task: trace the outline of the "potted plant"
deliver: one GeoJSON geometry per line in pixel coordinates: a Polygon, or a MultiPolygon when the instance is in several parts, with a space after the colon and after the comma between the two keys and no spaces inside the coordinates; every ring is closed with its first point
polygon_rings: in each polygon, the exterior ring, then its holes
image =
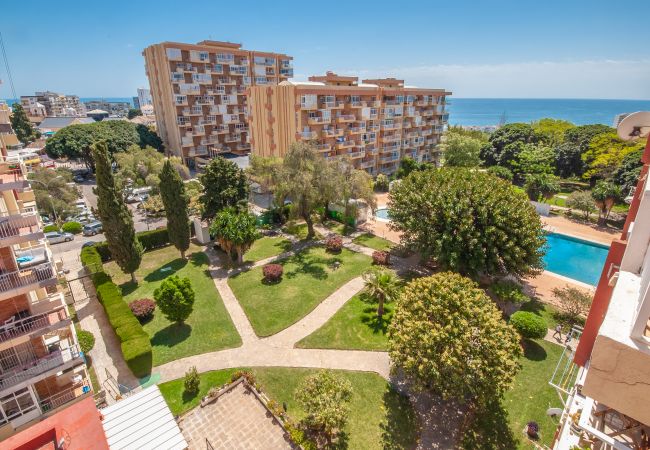
{"type": "Polygon", "coordinates": [[[535,440],[539,438],[539,427],[538,423],[534,421],[531,421],[527,423],[526,432],[529,438],[535,439],[535,440]]]}

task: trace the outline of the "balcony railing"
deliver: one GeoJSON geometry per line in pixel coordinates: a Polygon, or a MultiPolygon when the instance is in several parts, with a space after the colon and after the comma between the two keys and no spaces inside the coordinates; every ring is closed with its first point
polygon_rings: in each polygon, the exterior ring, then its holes
{"type": "Polygon", "coordinates": [[[337,118],[338,122],[348,122],[357,120],[355,115],[338,115],[337,118]]]}
{"type": "Polygon", "coordinates": [[[76,344],[72,346],[64,349],[56,350],[41,358],[27,362],[4,373],[0,377],[0,389],[4,390],[14,385],[29,379],[30,378],[58,367],[81,356],[79,348],[76,344]]]}
{"type": "Polygon", "coordinates": [[[304,131],[300,133],[301,138],[306,140],[310,140],[315,139],[318,137],[318,133],[315,131],[304,131]]]}
{"type": "Polygon", "coordinates": [[[19,161],[13,162],[4,161],[0,163],[0,190],[18,189],[28,187],[28,183],[25,177],[26,171],[23,165],[19,161]]]}
{"type": "Polygon", "coordinates": [[[313,116],[308,118],[308,123],[313,124],[330,123],[331,119],[330,117],[315,117],[313,116]]]}
{"type": "Polygon", "coordinates": [[[6,325],[0,327],[0,342],[5,342],[14,338],[25,335],[56,324],[61,322],[69,318],[67,310],[64,306],[61,306],[52,311],[29,316],[18,320],[10,324],[6,325]]]}
{"type": "Polygon", "coordinates": [[[355,146],[355,142],[353,141],[345,141],[341,142],[337,142],[336,144],[337,149],[348,148],[355,146]]]}
{"type": "Polygon", "coordinates": [[[70,387],[40,401],[41,409],[45,413],[64,405],[92,391],[89,381],[85,377],[82,381],[70,387]]]}
{"type": "Polygon", "coordinates": [[[38,215],[34,213],[26,213],[22,215],[16,215],[5,218],[0,218],[0,239],[18,236],[23,236],[30,235],[41,232],[38,215]]]}
{"type": "Polygon", "coordinates": [[[0,275],[0,292],[6,292],[15,289],[55,278],[55,273],[51,263],[49,262],[28,268],[0,275]]]}

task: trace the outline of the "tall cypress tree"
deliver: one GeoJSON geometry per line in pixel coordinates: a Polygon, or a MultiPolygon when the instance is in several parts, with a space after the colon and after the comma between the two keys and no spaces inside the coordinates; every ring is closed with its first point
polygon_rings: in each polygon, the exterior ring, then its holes
{"type": "Polygon", "coordinates": [[[115,185],[107,143],[103,140],[92,145],[92,153],[95,164],[97,185],[95,192],[97,196],[97,211],[102,223],[103,230],[112,256],[124,273],[130,273],[133,282],[137,283],[135,272],[139,267],[142,259],[143,248],[136,236],[132,216],[125,203],[121,193],[115,185]]]}
{"type": "Polygon", "coordinates": [[[34,141],[40,137],[40,132],[34,129],[32,123],[30,122],[24,109],[21,104],[15,103],[11,106],[13,111],[10,120],[12,128],[17,137],[22,143],[26,145],[34,141]]]}
{"type": "Polygon", "coordinates": [[[188,198],[185,191],[185,186],[180,176],[168,158],[164,164],[160,176],[160,191],[163,204],[166,212],[167,222],[167,228],[170,242],[180,251],[182,258],[185,258],[185,251],[189,248],[190,240],[190,235],[188,205],[188,198]]]}

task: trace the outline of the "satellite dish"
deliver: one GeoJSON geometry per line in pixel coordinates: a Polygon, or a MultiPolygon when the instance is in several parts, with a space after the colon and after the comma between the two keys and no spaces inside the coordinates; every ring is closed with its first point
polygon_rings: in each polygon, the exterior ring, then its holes
{"type": "Polygon", "coordinates": [[[553,408],[548,408],[546,412],[546,415],[552,417],[558,416],[562,414],[563,410],[562,408],[557,408],[551,407],[553,408]]]}
{"type": "Polygon", "coordinates": [[[644,112],[636,112],[629,115],[620,122],[617,128],[618,137],[626,141],[638,138],[647,137],[650,132],[650,112],[644,112]]]}

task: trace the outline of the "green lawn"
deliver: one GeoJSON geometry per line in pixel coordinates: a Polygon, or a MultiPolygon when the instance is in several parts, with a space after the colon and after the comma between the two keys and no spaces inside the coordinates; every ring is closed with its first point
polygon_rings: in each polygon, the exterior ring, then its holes
{"type": "Polygon", "coordinates": [[[297,343],[295,347],[305,348],[342,349],[386,351],[388,347],[387,328],[392,316],[394,305],[390,303],[385,303],[385,313],[380,323],[376,314],[377,308],[376,303],[371,303],[363,292],[351,298],[337,313],[320,328],[313,333],[297,343]]]}
{"type": "Polygon", "coordinates": [[[230,277],[228,282],[236,297],[246,313],[256,333],[260,336],[268,336],[276,333],[296,322],[315,308],[318,304],[342,285],[353,278],[360,275],[371,266],[371,259],[367,256],[344,249],[338,254],[328,254],[323,247],[312,247],[278,262],[284,266],[284,274],[282,280],[275,284],[263,284],[262,266],[230,277]],[[339,262],[340,266],[337,270],[332,267],[334,262],[339,262]]]}
{"type": "Polygon", "coordinates": [[[137,286],[130,283],[130,276],[123,273],[113,261],[105,265],[105,270],[121,288],[126,302],[142,298],[153,298],[153,293],[166,277],[173,275],[190,278],[195,294],[194,311],[183,325],[176,325],[167,320],[157,309],[153,319],[143,326],[151,339],[153,354],[153,365],[157,366],[184,357],[239,346],[242,342],[220,297],[208,272],[208,258],[198,246],[192,245],[187,253],[189,260],[181,260],[178,252],[172,245],[145,253],[140,267],[136,273],[138,280],[137,286]]]}
{"type": "Polygon", "coordinates": [[[244,257],[245,261],[256,262],[282,253],[290,250],[292,245],[290,241],[281,237],[272,237],[269,236],[258,239],[245,254],[244,257]]]}
{"type": "Polygon", "coordinates": [[[334,220],[329,219],[322,223],[323,226],[329,230],[340,235],[348,235],[354,232],[354,228],[350,227],[346,227],[343,223],[338,222],[334,220]]]}
{"type": "MultiPolygon", "coordinates": [[[[393,391],[384,379],[375,374],[362,372],[334,371],[339,375],[346,378],[351,382],[353,390],[348,425],[345,430],[346,448],[359,449],[411,448],[415,445],[418,434],[418,428],[416,416],[407,399],[393,391]]],[[[300,420],[305,414],[294,399],[294,392],[304,378],[318,371],[314,369],[280,368],[254,368],[253,372],[265,393],[281,404],[286,402],[288,415],[293,419],[300,420]]],[[[161,391],[174,415],[187,411],[198,403],[212,385],[219,386],[228,381],[234,369],[201,374],[201,385],[199,394],[192,398],[183,398],[183,379],[160,384],[161,391]]]]}
{"type": "Polygon", "coordinates": [[[529,421],[535,421],[540,425],[541,444],[550,445],[556,428],[556,420],[546,415],[546,410],[550,407],[563,407],[554,388],[548,384],[563,350],[561,346],[541,340],[536,341],[527,341],[525,348],[525,355],[521,359],[522,368],[516,377],[513,388],[504,395],[503,405],[508,414],[508,421],[513,434],[519,441],[518,449],[533,449],[532,444],[528,443],[521,432],[529,421]]]}
{"type": "Polygon", "coordinates": [[[520,308],[521,311],[525,311],[532,312],[540,316],[545,319],[547,323],[547,327],[550,329],[554,329],[558,323],[558,313],[556,309],[552,306],[548,304],[540,302],[539,300],[533,298],[528,301],[522,304],[520,308]]]}
{"type": "Polygon", "coordinates": [[[370,248],[381,251],[387,251],[391,249],[395,244],[392,242],[383,238],[374,235],[370,233],[365,233],[353,239],[353,243],[370,248]]]}
{"type": "MultiPolygon", "coordinates": [[[[286,233],[291,234],[301,240],[305,240],[308,232],[308,228],[306,223],[301,223],[289,222],[281,229],[286,233]]],[[[316,234],[315,239],[321,239],[322,237],[317,231],[316,234]]]]}

